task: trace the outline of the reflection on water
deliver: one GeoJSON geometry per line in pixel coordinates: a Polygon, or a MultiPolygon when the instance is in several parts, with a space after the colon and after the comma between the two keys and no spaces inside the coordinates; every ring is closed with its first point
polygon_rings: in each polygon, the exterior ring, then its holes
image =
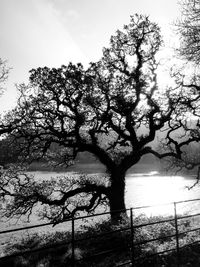
{"type": "MultiPolygon", "coordinates": [[[[138,175],[131,174],[127,176],[126,185],[126,202],[127,208],[132,207],[136,207],[148,205],[159,205],[159,206],[151,208],[146,209],[138,210],[138,213],[144,213],[148,215],[153,215],[157,214],[164,215],[173,214],[174,210],[174,205],[161,205],[162,204],[175,202],[183,200],[200,198],[200,189],[198,185],[188,191],[188,187],[190,187],[194,184],[195,180],[194,178],[187,179],[182,176],[168,176],[154,175],[154,176],[138,174],[138,175]]],[[[184,213],[188,211],[197,210],[200,205],[200,201],[196,202],[193,202],[178,204],[177,208],[179,213],[184,213]]]]}

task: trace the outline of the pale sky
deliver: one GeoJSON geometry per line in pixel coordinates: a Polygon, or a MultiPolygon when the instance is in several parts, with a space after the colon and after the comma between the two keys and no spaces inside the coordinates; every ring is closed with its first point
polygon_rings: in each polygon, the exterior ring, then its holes
{"type": "Polygon", "coordinates": [[[180,14],[179,7],[176,0],[77,0],[0,0],[0,57],[7,61],[8,66],[12,68],[10,72],[9,79],[5,85],[6,89],[4,96],[0,98],[0,112],[14,106],[17,93],[15,85],[23,82],[27,83],[29,75],[28,71],[33,68],[46,66],[51,67],[58,67],[71,61],[74,63],[81,62],[86,65],[92,61],[98,60],[101,56],[103,47],[108,46],[110,37],[118,29],[122,29],[123,25],[129,23],[130,15],[136,13],[149,15],[151,20],[158,23],[161,28],[161,32],[168,44],[173,45],[173,38],[171,32],[172,24],[180,14]]]}

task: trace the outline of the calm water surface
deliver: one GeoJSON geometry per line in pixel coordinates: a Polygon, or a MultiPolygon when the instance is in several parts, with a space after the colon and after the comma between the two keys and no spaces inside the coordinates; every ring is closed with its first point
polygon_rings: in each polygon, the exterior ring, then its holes
{"type": "MultiPolygon", "coordinates": [[[[191,189],[187,189],[192,187],[196,181],[194,177],[172,176],[166,176],[157,174],[152,176],[150,172],[149,174],[144,175],[136,174],[138,175],[131,174],[127,176],[126,183],[126,202],[127,208],[134,207],[149,205],[160,205],[160,206],[149,209],[143,209],[139,210],[148,215],[153,215],[157,214],[166,215],[174,213],[174,205],[161,205],[162,204],[170,203],[184,200],[200,198],[200,186],[197,185],[191,189]]],[[[196,211],[200,205],[200,201],[196,201],[194,202],[178,204],[177,207],[179,213],[183,213],[188,211],[188,210],[192,211],[192,209],[196,211]]]]}

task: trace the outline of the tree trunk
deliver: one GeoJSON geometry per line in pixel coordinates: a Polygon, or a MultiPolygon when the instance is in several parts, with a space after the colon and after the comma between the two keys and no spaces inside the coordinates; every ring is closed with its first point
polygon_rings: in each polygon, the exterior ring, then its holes
{"type": "Polygon", "coordinates": [[[109,198],[110,210],[111,215],[111,219],[113,223],[119,223],[126,215],[126,213],[125,208],[126,210],[125,201],[125,173],[123,173],[115,171],[116,172],[111,173],[111,185],[109,198]]]}

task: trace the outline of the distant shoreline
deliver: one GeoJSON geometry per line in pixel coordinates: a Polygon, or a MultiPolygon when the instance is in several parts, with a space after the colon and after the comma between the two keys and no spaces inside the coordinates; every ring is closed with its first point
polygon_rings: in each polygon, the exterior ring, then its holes
{"type": "MultiPolygon", "coordinates": [[[[28,171],[31,172],[44,172],[67,173],[88,174],[88,175],[95,174],[101,174],[105,175],[106,174],[106,170],[104,166],[98,163],[78,163],[74,165],[67,167],[62,167],[56,168],[40,163],[34,163],[29,167],[28,171]]],[[[149,164],[139,164],[129,169],[126,175],[126,178],[129,178],[130,175],[133,175],[134,177],[138,177],[140,176],[148,178],[148,177],[165,176],[182,176],[187,179],[194,179],[196,178],[196,174],[194,170],[190,173],[186,172],[164,171],[159,169],[153,168],[155,167],[149,164]]]]}

